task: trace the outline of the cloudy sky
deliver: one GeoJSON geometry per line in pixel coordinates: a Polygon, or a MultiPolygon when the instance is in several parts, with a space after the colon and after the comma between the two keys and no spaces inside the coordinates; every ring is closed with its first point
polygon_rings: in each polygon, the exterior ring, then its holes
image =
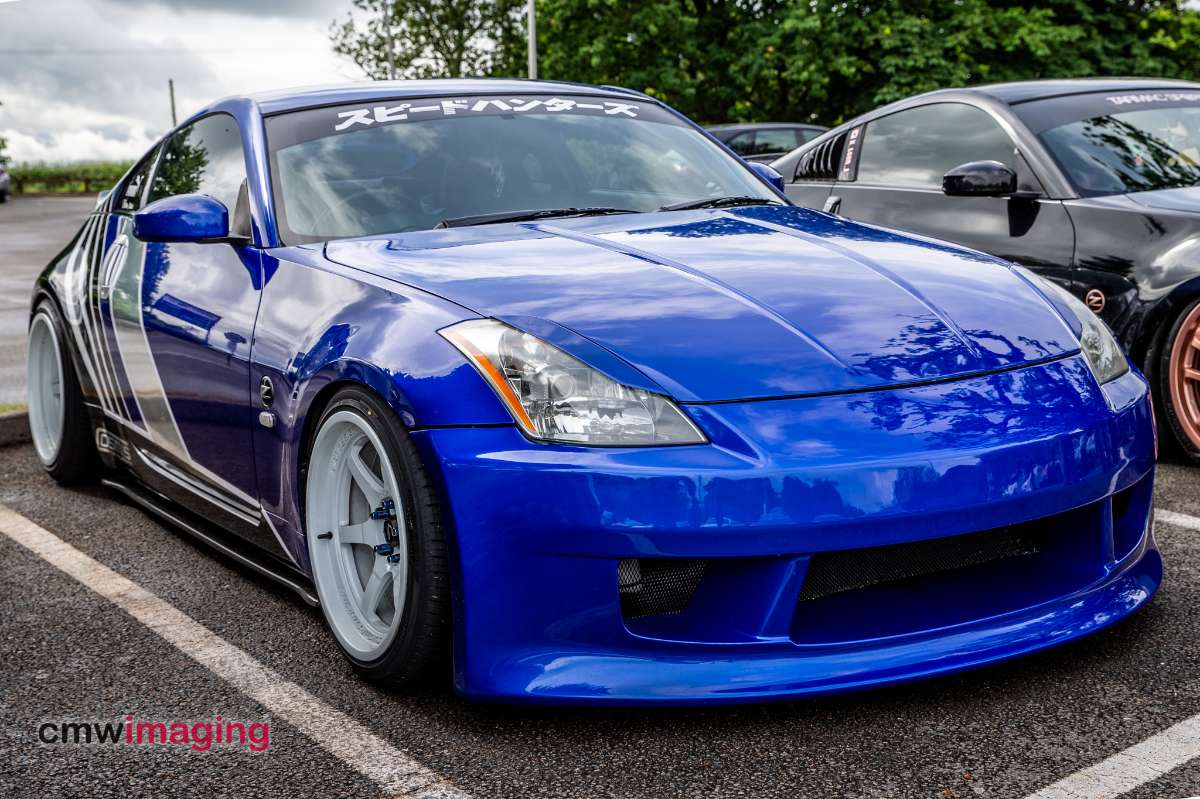
{"type": "Polygon", "coordinates": [[[134,158],[171,124],[167,79],[175,79],[177,109],[180,119],[220,96],[263,89],[362,79],[356,66],[332,54],[327,36],[332,19],[346,17],[351,0],[0,0],[0,134],[9,140],[8,153],[17,161],[134,158]]]}

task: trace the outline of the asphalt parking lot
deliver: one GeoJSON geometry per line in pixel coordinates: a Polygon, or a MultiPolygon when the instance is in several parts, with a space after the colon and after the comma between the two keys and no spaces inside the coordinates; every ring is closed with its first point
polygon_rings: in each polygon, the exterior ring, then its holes
{"type": "MultiPolygon", "coordinates": [[[[435,775],[387,792],[278,711],[282,701],[235,687],[220,664],[208,668],[163,639],[171,630],[150,627],[5,535],[6,515],[0,513],[0,796],[196,795],[364,797],[407,794],[486,797],[1026,797],[1200,713],[1200,468],[1165,462],[1160,466],[1156,505],[1174,514],[1157,526],[1167,570],[1164,588],[1144,612],[1084,641],[997,667],[875,692],[791,703],[694,711],[554,711],[469,705],[442,685],[411,695],[372,688],[355,677],[329,640],[318,613],[284,591],[153,520],[104,489],[64,490],[45,477],[28,445],[0,449],[0,503],[172,607],[350,722],[391,747],[435,775]],[[232,719],[270,723],[270,747],[264,750],[42,744],[37,730],[49,720],[118,720],[128,714],[138,719],[232,719]]],[[[69,201],[20,201],[0,209],[1,364],[20,337],[37,248],[52,255],[88,204],[69,201]]],[[[1126,794],[1137,799],[1180,799],[1200,794],[1200,760],[1192,760],[1126,794]]]]}
{"type": "Polygon", "coordinates": [[[96,197],[14,197],[0,208],[0,407],[25,403],[25,384],[26,332],[29,321],[29,299],[35,278],[49,262],[69,241],[86,215],[95,205],[96,197]]]}

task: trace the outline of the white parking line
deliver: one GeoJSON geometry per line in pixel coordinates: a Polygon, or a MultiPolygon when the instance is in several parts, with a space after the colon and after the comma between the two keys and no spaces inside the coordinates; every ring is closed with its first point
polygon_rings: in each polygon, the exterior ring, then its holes
{"type": "MultiPolygon", "coordinates": [[[[1114,799],[1152,781],[1200,756],[1200,715],[1196,715],[1094,765],[1081,770],[1031,795],[1025,799],[1114,799]]],[[[1155,509],[1155,518],[1159,522],[1200,532],[1200,518],[1164,509],[1155,509]]]]}
{"type": "Polygon", "coordinates": [[[1073,774],[1031,795],[1025,799],[1111,799],[1127,793],[1200,756],[1200,714],[1183,721],[1143,741],[1096,764],[1073,774]]]}
{"type": "Polygon", "coordinates": [[[1156,520],[1160,521],[1176,526],[1196,531],[1200,531],[1200,518],[1181,513],[1159,509],[1155,509],[1155,516],[1156,520]]]}
{"type": "Polygon", "coordinates": [[[7,507],[0,505],[0,532],[134,617],[149,629],[206,668],[298,729],[341,761],[376,784],[388,795],[431,799],[469,799],[469,795],[387,743],[353,719],[320,701],[301,687],[286,680],[165,601],[112,570],[7,507]]]}

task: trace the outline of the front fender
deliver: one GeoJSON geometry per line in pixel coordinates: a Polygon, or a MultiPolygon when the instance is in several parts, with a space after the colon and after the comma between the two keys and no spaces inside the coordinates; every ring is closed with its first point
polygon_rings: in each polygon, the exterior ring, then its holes
{"type": "Polygon", "coordinates": [[[437,331],[446,326],[478,315],[431,294],[326,261],[318,252],[303,247],[264,253],[265,280],[251,354],[250,403],[255,418],[267,413],[255,426],[254,455],[261,504],[292,554],[308,569],[307,546],[303,536],[302,469],[309,434],[325,403],[339,385],[350,383],[367,386],[384,400],[408,429],[455,426],[512,425],[512,418],[479,375],[437,331]],[[260,387],[264,378],[271,381],[274,399],[269,409],[261,403],[260,387]]]}

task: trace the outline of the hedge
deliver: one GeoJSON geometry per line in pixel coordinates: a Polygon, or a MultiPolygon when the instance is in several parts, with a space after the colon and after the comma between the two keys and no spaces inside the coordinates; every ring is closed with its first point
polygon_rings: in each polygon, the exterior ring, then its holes
{"type": "Polygon", "coordinates": [[[51,163],[35,162],[11,165],[8,169],[14,194],[49,193],[53,194],[92,193],[110,189],[131,166],[131,162],[83,162],[51,163]]]}

